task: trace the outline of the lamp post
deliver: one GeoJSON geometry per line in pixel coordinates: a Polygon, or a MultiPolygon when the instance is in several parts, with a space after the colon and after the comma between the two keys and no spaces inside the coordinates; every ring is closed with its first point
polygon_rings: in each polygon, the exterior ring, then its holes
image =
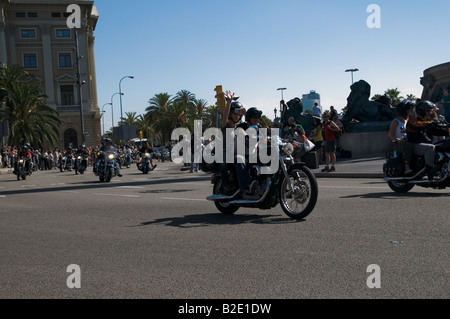
{"type": "Polygon", "coordinates": [[[353,78],[353,74],[354,72],[358,72],[360,70],[356,68],[352,68],[354,69],[348,69],[344,71],[347,72],[351,72],[352,80],[352,86],[354,82],[353,78]]]}
{"type": "Polygon", "coordinates": [[[287,89],[288,88],[279,88],[276,90],[281,91],[281,95],[283,97],[280,99],[284,100],[283,93],[283,91],[287,89]]]}
{"type": "Polygon", "coordinates": [[[112,115],[112,128],[113,138],[114,136],[114,119],[113,104],[113,99],[115,95],[122,95],[125,93],[116,92],[118,93],[114,93],[111,98],[111,102],[110,105],[111,103],[112,115]]]}
{"type": "Polygon", "coordinates": [[[83,101],[82,90],[82,86],[85,82],[81,80],[81,62],[82,58],[79,54],[79,49],[78,32],[76,28],[74,33],[75,37],[75,47],[76,51],[77,71],[77,79],[78,89],[80,104],[80,116],[81,134],[81,138],[82,144],[85,144],[85,136],[84,121],[83,116],[84,118],[83,109],[83,101]]]}
{"type": "MultiPolygon", "coordinates": [[[[120,102],[121,120],[123,121],[122,104],[122,97],[121,82],[126,78],[134,79],[134,76],[124,76],[119,82],[119,88],[120,98],[120,102]]],[[[122,144],[125,144],[124,137],[124,127],[123,122],[121,126],[122,128],[122,134],[121,136],[122,144]]]]}
{"type": "Polygon", "coordinates": [[[277,109],[275,106],[274,111],[274,116],[275,114],[274,121],[275,121],[277,117],[277,109]]]}
{"type": "Polygon", "coordinates": [[[106,105],[113,105],[110,103],[105,103],[102,107],[102,127],[103,125],[102,137],[105,133],[104,115],[106,114],[103,114],[107,112],[103,110],[106,105]]]}

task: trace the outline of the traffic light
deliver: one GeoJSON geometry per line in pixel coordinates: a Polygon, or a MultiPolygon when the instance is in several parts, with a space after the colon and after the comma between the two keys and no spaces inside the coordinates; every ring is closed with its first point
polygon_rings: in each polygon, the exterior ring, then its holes
{"type": "Polygon", "coordinates": [[[217,85],[215,89],[216,93],[217,93],[215,97],[217,100],[216,105],[218,106],[220,113],[221,111],[222,113],[226,106],[226,101],[225,94],[221,85],[217,85]]]}
{"type": "Polygon", "coordinates": [[[143,131],[139,131],[139,137],[141,141],[143,138],[143,131]]]}

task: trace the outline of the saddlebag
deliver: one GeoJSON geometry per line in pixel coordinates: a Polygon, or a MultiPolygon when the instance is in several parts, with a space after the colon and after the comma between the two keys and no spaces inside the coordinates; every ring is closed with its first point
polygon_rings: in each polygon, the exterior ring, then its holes
{"type": "Polygon", "coordinates": [[[399,157],[394,157],[396,158],[392,158],[388,159],[383,168],[385,176],[388,177],[400,177],[403,175],[405,168],[403,159],[399,157]]]}

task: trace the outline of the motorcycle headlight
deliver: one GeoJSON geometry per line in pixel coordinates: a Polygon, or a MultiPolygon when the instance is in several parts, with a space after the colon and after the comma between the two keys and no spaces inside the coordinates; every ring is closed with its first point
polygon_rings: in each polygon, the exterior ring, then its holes
{"type": "Polygon", "coordinates": [[[294,151],[294,147],[291,143],[287,143],[284,147],[283,145],[283,150],[284,154],[288,155],[286,156],[290,156],[292,155],[294,151]]]}
{"type": "Polygon", "coordinates": [[[81,156],[78,156],[78,160],[81,160],[82,159],[81,156]]]}
{"type": "Polygon", "coordinates": [[[23,164],[24,162],[23,158],[22,160],[21,158],[19,161],[20,164],[23,164]]]}
{"type": "Polygon", "coordinates": [[[149,158],[150,156],[149,152],[148,154],[147,152],[145,155],[146,158],[149,158]]]}
{"type": "Polygon", "coordinates": [[[65,160],[67,158],[63,157],[62,160],[65,160]]]}
{"type": "Polygon", "coordinates": [[[114,154],[109,154],[108,157],[108,159],[113,160],[115,158],[114,154]]]}

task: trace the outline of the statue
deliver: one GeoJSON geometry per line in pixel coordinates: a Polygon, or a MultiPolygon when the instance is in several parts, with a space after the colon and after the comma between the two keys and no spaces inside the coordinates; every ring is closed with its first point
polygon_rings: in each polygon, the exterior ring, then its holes
{"type": "Polygon", "coordinates": [[[369,100],[371,92],[371,86],[362,79],[351,86],[351,92],[347,100],[347,112],[344,114],[342,122],[347,123],[357,120],[359,122],[377,122],[392,121],[395,117],[394,108],[391,106],[392,100],[389,96],[385,94],[376,101],[369,100]]]}
{"type": "Polygon", "coordinates": [[[282,123],[286,123],[290,117],[293,117],[297,123],[301,124],[306,132],[312,131],[314,128],[314,119],[312,115],[303,113],[303,104],[300,98],[296,97],[286,103],[287,107],[286,113],[282,116],[281,121],[282,123]]]}

